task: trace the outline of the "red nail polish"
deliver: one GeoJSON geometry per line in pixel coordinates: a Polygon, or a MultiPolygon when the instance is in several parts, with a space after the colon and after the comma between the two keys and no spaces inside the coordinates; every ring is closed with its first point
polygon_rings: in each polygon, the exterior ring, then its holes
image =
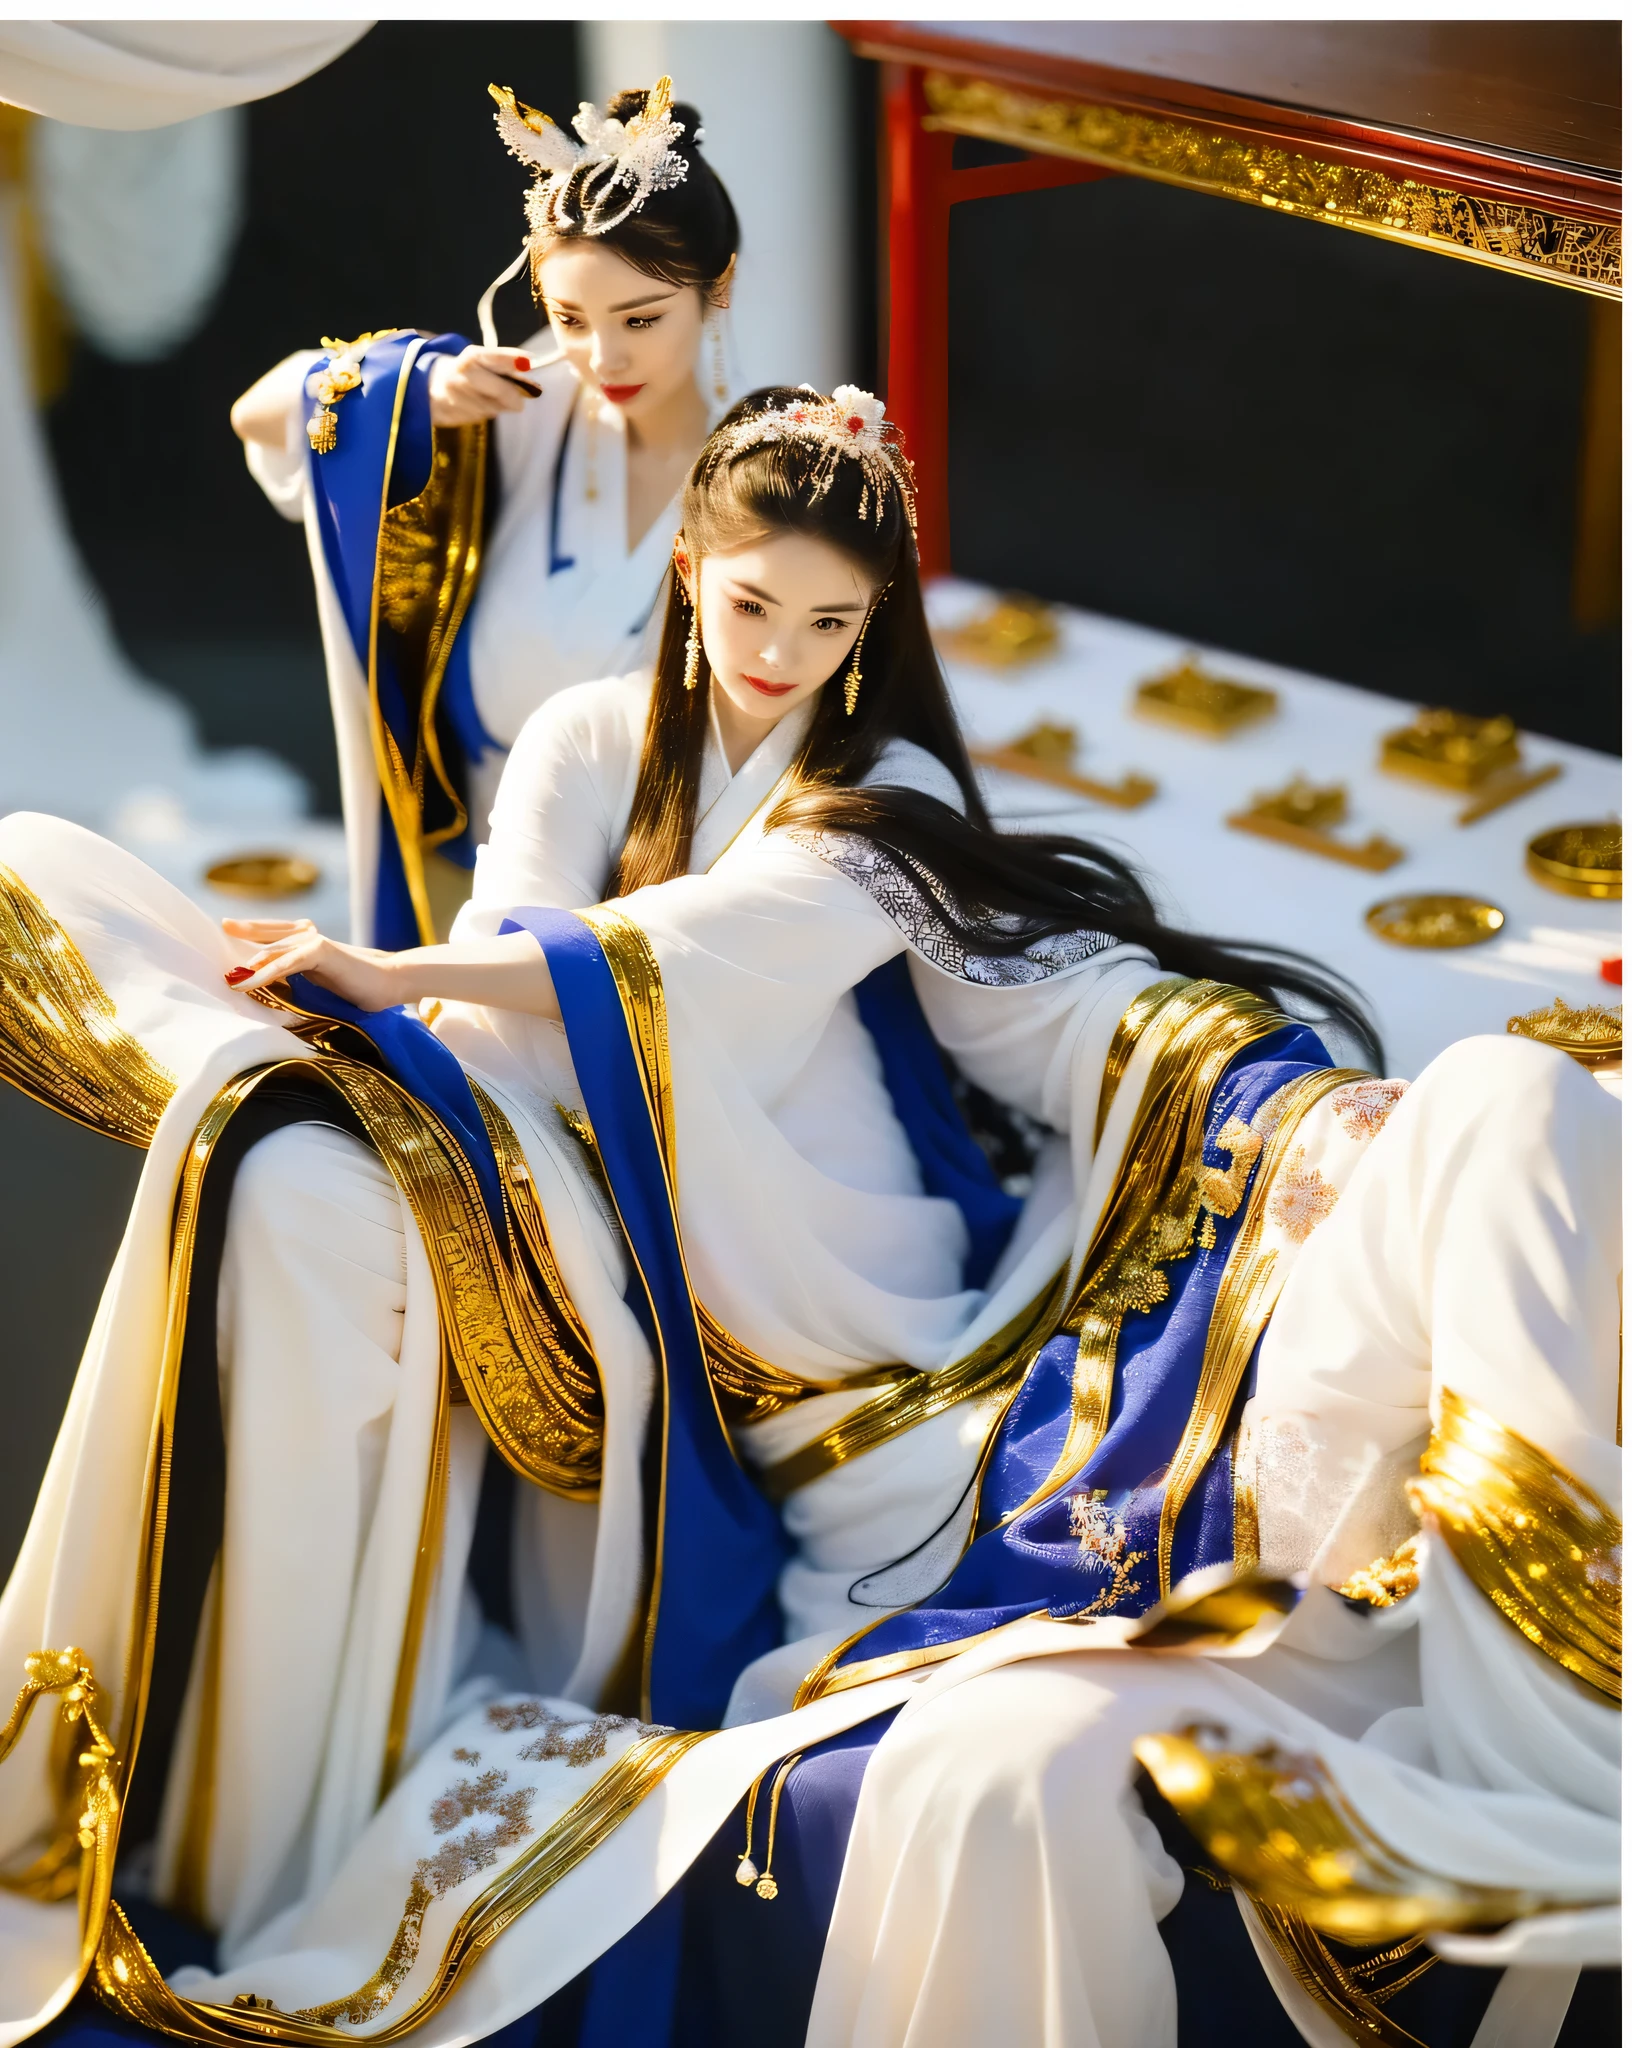
{"type": "Polygon", "coordinates": [[[1622,986],[1622,958],[1618,956],[1603,960],[1600,971],[1603,981],[1614,986],[1622,986]]]}
{"type": "Polygon", "coordinates": [[[246,966],[239,966],[227,971],[224,977],[228,984],[235,986],[249,979],[255,970],[246,966]]]}
{"type": "Polygon", "coordinates": [[[517,370],[525,371],[531,368],[529,356],[516,356],[514,360],[514,365],[517,370]]]}

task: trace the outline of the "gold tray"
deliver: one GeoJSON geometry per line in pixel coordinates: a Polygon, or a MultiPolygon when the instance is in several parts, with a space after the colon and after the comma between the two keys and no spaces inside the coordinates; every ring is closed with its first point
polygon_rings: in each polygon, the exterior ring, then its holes
{"type": "Polygon", "coordinates": [[[1482,943],[1496,937],[1505,923],[1505,915],[1497,906],[1460,894],[1424,893],[1395,896],[1377,903],[1365,913],[1365,924],[1379,937],[1392,944],[1412,948],[1451,949],[1482,943]]]}
{"type": "Polygon", "coordinates": [[[1618,821],[1563,825],[1538,834],[1528,844],[1525,863],[1532,878],[1546,887],[1570,896],[1619,900],[1622,895],[1621,851],[1622,827],[1618,821]]]}
{"type": "Polygon", "coordinates": [[[286,853],[270,852],[235,856],[215,863],[206,870],[204,878],[209,886],[225,894],[268,900],[283,899],[307,892],[321,880],[321,870],[311,861],[286,853]]]}

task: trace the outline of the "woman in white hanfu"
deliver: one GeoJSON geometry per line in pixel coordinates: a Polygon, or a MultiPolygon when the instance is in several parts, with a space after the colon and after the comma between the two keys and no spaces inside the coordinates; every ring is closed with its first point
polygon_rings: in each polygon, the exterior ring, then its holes
{"type": "Polygon", "coordinates": [[[668,80],[579,111],[577,143],[504,88],[494,88],[501,138],[535,172],[523,255],[546,326],[517,349],[498,348],[486,295],[481,343],[395,331],[288,356],[237,401],[231,413],[252,473],[283,516],[306,522],[329,674],[352,872],[353,937],[388,948],[447,933],[508,752],[532,711],[562,688],[651,662],[682,481],[730,396],[726,325],[739,228],[728,193],[702,154],[697,110],[670,101],[668,80]],[[410,790],[396,791],[382,723],[396,738],[410,790]],[[387,868],[403,863],[407,887],[377,873],[382,830],[387,868]]]}
{"type": "MultiPolygon", "coordinates": [[[[126,2017],[196,2042],[481,2039],[594,1970],[570,2039],[602,2041],[615,2011],[668,2038],[686,1873],[748,1795],[742,1910],[813,1911],[776,1896],[802,1754],[903,1707],[868,1767],[809,2026],[812,2042],[1159,2048],[1175,2039],[1173,1977],[1156,1927],[1184,1881],[1129,1798],[1134,1748],[1249,1904],[1266,1971],[1312,2043],[1370,2024],[1326,1938],[1461,1940],[1563,1977],[1602,1956],[1617,1885],[1616,1105],[1560,1051],[1508,1039],[1454,1047],[1411,1088],[1343,1070],[1268,998],[1280,989],[1365,1027],[1317,970],[1164,929],[1128,871],[1081,842],[992,831],[954,724],[921,610],[908,471],[874,398],[767,392],[728,414],[691,473],[656,666],[562,693],[519,736],[453,942],[397,953],[341,945],[300,924],[213,924],[129,856],[71,825],[21,814],[0,822],[3,1071],[42,1100],[148,1150],[134,1211],[0,1617],[0,1664],[23,1688],[0,1742],[0,2048],[42,2027],[86,1973],[126,2017]],[[516,1474],[510,1627],[484,1623],[466,1571],[489,1446],[516,1474]],[[218,1969],[160,1969],[109,1894],[135,1885],[218,1935],[218,1969]],[[1031,1156],[1025,1196],[999,1184],[959,1105],[1031,1156]]],[[[735,2042],[725,2018],[690,2015],[696,2037],[735,2042]]]]}

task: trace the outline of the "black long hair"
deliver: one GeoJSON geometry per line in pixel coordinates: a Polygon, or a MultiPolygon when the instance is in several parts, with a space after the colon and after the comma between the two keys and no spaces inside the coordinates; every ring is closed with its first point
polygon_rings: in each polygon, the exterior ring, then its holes
{"type": "MultiPolygon", "coordinates": [[[[698,139],[703,122],[697,108],[687,103],[672,103],[667,116],[682,130],[672,147],[687,166],[685,177],[669,188],[652,192],[638,209],[594,239],[615,251],[636,270],[660,282],[697,288],[709,304],[724,305],[729,297],[729,280],[739,245],[739,222],[727,189],[702,154],[698,139]]],[[[555,242],[585,237],[582,184],[596,174],[592,168],[575,173],[557,207],[550,237],[535,242],[530,270],[536,300],[545,303],[539,282],[541,261],[555,242]]],[[[622,122],[645,111],[649,96],[643,88],[615,94],[605,111],[622,122]]]]}
{"type": "MultiPolygon", "coordinates": [[[[822,540],[852,559],[879,597],[862,647],[862,685],[853,716],[846,714],[839,668],[822,690],[787,793],[771,811],[766,825],[849,834],[867,840],[970,951],[1013,955],[1046,936],[1090,929],[1147,949],[1162,967],[1243,987],[1336,1024],[1381,1068],[1379,1035],[1352,987],[1311,960],[1283,949],[1186,932],[1166,925],[1137,871],[1115,855],[1073,835],[998,831],[988,813],[955,718],[924,612],[909,505],[902,488],[879,489],[857,460],[832,458],[813,440],[791,434],[728,452],[733,426],[766,410],[810,399],[810,393],[777,386],[751,394],[727,414],[690,473],[683,500],[682,537],[693,561],[764,535],[788,533],[822,540]],[[915,743],[946,766],[962,792],[963,812],[922,793],[887,785],[859,786],[896,738],[915,743]]],[[[687,872],[708,716],[708,659],[703,652],[696,689],[684,688],[690,608],[677,579],[671,579],[628,835],[608,894],[616,896],[687,872]]]]}

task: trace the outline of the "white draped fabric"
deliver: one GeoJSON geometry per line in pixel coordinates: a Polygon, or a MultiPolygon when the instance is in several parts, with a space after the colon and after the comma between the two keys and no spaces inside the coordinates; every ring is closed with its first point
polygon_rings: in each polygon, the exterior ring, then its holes
{"type": "MultiPolygon", "coordinates": [[[[1390,1472],[1424,1433],[1437,1387],[1452,1383],[1612,1498],[1603,1406],[1614,1277],[1613,1105],[1578,1069],[1534,1046],[1480,1040],[1353,1123],[1323,1104],[1279,1206],[1292,1275],[1265,1359],[1256,1442],[1308,1446],[1296,1541],[1318,1584],[1274,1650],[1247,1665],[1127,1654],[1127,1623],[1032,1624],[975,1646],[935,1675],[854,1688],[779,1719],[818,1653],[879,1611],[853,1607],[849,1587],[925,1540],[965,1493],[985,1423],[956,1408],[801,1488],[783,1510],[796,1550],[781,1583],[787,1646],[743,1675],[728,1731],[687,1752],[626,1821],[484,1953],[416,2039],[451,2048],[522,2014],[609,1945],[681,1874],[757,1773],[783,1754],[912,1697],[868,1776],[811,2039],[982,2045],[996,2038],[1160,2048],[1172,1998],[1155,1924],[1177,1881],[1124,1800],[1131,1735],[1195,1712],[1315,1748],[1377,1830],[1435,1869],[1481,1859],[1564,1901],[1601,1899],[1615,1838],[1604,1708],[1580,1698],[1436,1556],[1431,1599],[1365,1622],[1319,1590],[1330,1552],[1386,1520],[1390,1472]],[[1558,1759],[1500,1782],[1539,1737],[1558,1759]],[[1386,1712],[1398,1741],[1357,1740],[1386,1712]]],[[[562,1030],[536,1019],[449,1004],[434,1028],[514,1124],[606,1389],[606,1463],[599,1507],[530,1498],[515,1536],[519,1643],[484,1635],[461,1584],[483,1448],[466,1416],[454,1430],[437,1578],[417,1659],[404,1781],[373,1810],[425,1500],[439,1347],[424,1250],[380,1164],[353,1138],[303,1124],[252,1150],[233,1194],[219,1300],[229,1499],[215,1634],[197,1652],[160,1845],[161,1885],[185,1854],[206,1669],[214,1662],[217,1796],[202,1824],[206,1900],[224,1935],[222,1976],[177,1979],[191,1997],[269,1996],[286,2012],[352,1993],[392,1945],[413,1873],[430,1871],[417,1963],[370,2021],[400,2018],[496,1863],[546,1839],[584,1788],[614,1779],[660,1733],[586,1720],[628,1634],[642,1580],[639,1445],[652,1374],[602,1193],[555,1106],[581,1107],[562,1030]],[[446,1813],[478,1815],[477,1832],[446,1841],[446,1813]],[[473,1775],[507,1772],[499,1806],[473,1775]]],[[[762,826],[803,732],[786,720],[733,778],[711,736],[693,873],[618,901],[660,963],[670,1039],[682,1238],[697,1294],[727,1328],[795,1374],[842,1379],[889,1360],[935,1369],[999,1329],[1083,1243],[1116,1180],[1145,1072],[1137,1052],[1096,1144],[1099,1091],[1115,1023],[1157,972],[1146,956],[1101,940],[1004,970],[914,931],[856,863],[762,826]],[[975,1080],[1058,1131],[1007,1258],[985,1290],[964,1287],[962,1216],[925,1192],[849,990],[903,950],[933,1028],[975,1080]]],[[[18,814],[0,823],[0,854],[76,942],[129,1032],[176,1078],[21,1561],[0,1605],[0,1672],[43,1645],[74,1641],[92,1658],[116,1717],[131,1628],[131,1559],[161,1346],[174,1177],[205,1104],[233,1073],[309,1050],[221,978],[236,951],[200,912],[128,856],[70,825],[18,814]]],[[[515,906],[585,906],[602,894],[626,826],[647,688],[639,675],[564,691],[519,732],[461,930],[492,930],[515,906]]],[[[0,2048],[42,2023],[73,1979],[75,1913],[0,1893],[0,2048]]],[[[50,1829],[41,1721],[0,1771],[0,1855],[50,1829]]],[[[781,1460],[855,1398],[843,1391],[803,1403],[742,1436],[749,1461],[781,1460]]],[[[947,795],[939,764],[897,746],[877,775],[947,795]]],[[[1263,1454],[1261,1497],[1287,1460],[1263,1454]]]]}
{"type": "Polygon", "coordinates": [[[280,92],[327,64],[367,33],[372,21],[9,21],[0,22],[0,98],[58,120],[90,127],[132,130],[159,127],[280,92]]]}

